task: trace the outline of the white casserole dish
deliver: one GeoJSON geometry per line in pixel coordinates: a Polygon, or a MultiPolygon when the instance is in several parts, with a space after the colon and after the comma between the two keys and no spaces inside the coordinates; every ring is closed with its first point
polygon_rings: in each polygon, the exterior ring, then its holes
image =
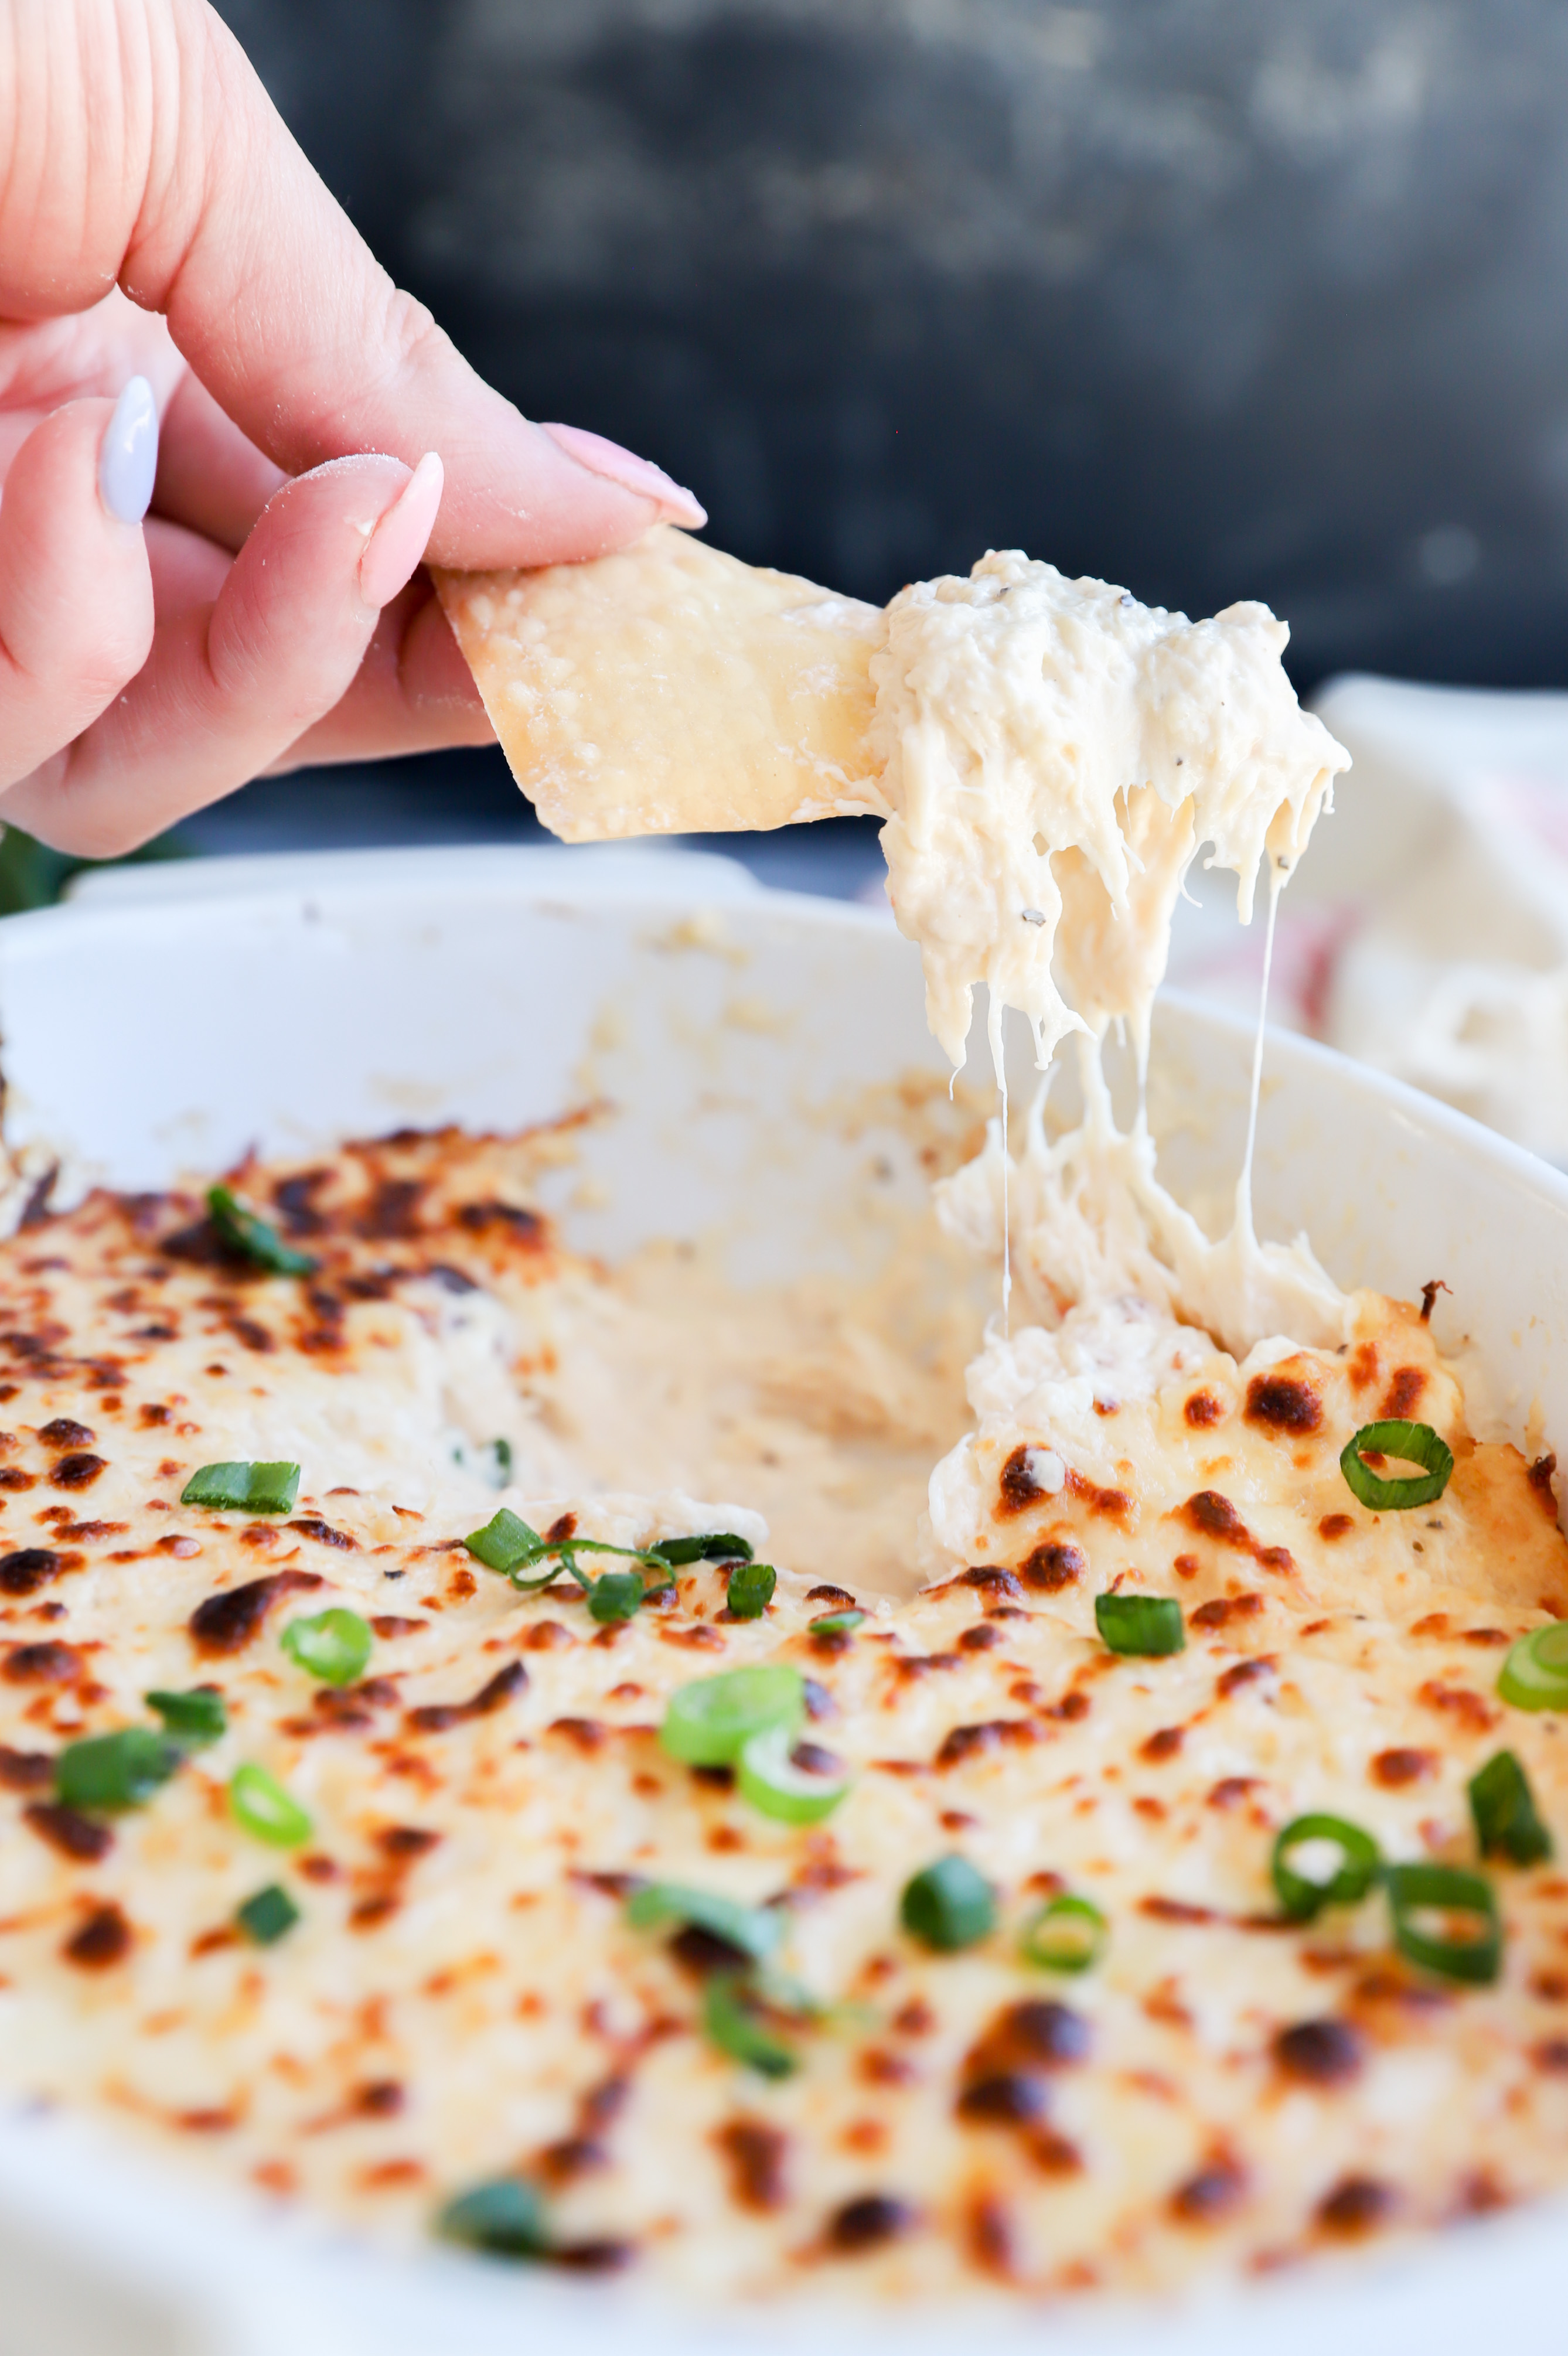
{"type": "MultiPolygon", "coordinates": [[[[308,879],[260,861],[92,884],[77,904],[0,926],[0,1017],[7,1142],[34,1172],[59,1156],[62,1195],[94,1179],[136,1189],[263,1151],[446,1120],[512,1129],[604,1095],[619,1115],[585,1136],[583,1168],[561,1174],[559,1205],[569,1241],[613,1257],[649,1237],[724,1230],[737,1279],[867,1265],[883,1235],[864,1175],[874,1148],[894,1160],[896,1189],[914,1199],[921,1174],[892,1122],[849,1134],[835,1111],[909,1067],[941,1068],[924,1026],[918,957],[878,912],[763,892],[729,862],[668,852],[499,851],[325,856],[308,879]]],[[[0,2356],[389,2356],[618,2351],[776,2346],[834,2356],[873,2335],[905,2356],[950,2348],[957,2318],[881,2317],[819,2301],[789,2313],[693,2316],[627,2287],[594,2289],[433,2252],[403,2260],[372,2253],[310,2220],[283,2219],[122,2160],[88,2125],[0,2115],[0,2356]]],[[[1259,1231],[1285,1236],[1305,1227],[1337,1280],[1411,1296],[1434,1275],[1454,1288],[1436,1312],[1445,1347],[1470,1336],[1498,1417],[1535,1448],[1568,1444],[1568,1179],[1459,1117],[1300,1039],[1270,1045],[1256,1167],[1259,1231]]],[[[1554,2347],[1563,2209],[1557,2203],[1358,2267],[1259,2286],[1175,2316],[986,2307],[979,2321],[995,2351],[1032,2345],[1229,2356],[1229,2351],[1472,2351],[1482,2336],[1530,2332],[1534,2347],[1554,2347]]],[[[1172,1000],[1157,1020],[1155,1121],[1168,1182],[1195,1205],[1229,1197],[1243,1130],[1251,1041],[1241,1025],[1172,1000]]]]}

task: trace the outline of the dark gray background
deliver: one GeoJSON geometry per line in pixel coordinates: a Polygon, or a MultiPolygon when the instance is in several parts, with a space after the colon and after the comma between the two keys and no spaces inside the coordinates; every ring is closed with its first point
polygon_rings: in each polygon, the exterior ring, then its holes
{"type": "MultiPolygon", "coordinates": [[[[297,136],[393,273],[428,303],[480,369],[532,415],[590,425],[655,458],[705,499],[717,543],[872,598],[1011,543],[1195,613],[1257,594],[1290,619],[1298,686],[1348,666],[1477,683],[1563,685],[1568,663],[1568,14],[1558,0],[1106,0],[1087,8],[1019,0],[220,0],[297,136]]],[[[483,755],[252,790],[209,827],[272,809],[286,830],[510,831],[520,822],[497,763],[483,755]]]]}

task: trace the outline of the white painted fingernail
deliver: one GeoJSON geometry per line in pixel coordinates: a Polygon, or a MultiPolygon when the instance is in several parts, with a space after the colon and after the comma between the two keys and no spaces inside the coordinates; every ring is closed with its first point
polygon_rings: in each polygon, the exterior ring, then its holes
{"type": "Polygon", "coordinates": [[[117,402],[102,443],[98,468],[99,491],[105,509],[115,520],[139,526],[150,507],[156,469],[158,444],[158,418],[153,389],[146,379],[137,375],[127,382],[117,402]]]}

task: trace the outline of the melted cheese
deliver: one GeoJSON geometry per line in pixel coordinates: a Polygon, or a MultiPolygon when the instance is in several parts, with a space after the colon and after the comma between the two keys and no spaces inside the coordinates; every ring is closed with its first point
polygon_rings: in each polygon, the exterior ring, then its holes
{"type": "MultiPolygon", "coordinates": [[[[526,1515],[625,1544],[720,1523],[763,1537],[744,1504],[616,1494],[618,1401],[602,1429],[569,1408],[551,1353],[605,1349],[620,1291],[561,1252],[526,1202],[540,1144],[447,1138],[350,1151],[308,1173],[247,1171],[245,1191],[322,1259],[310,1287],[260,1278],[225,1258],[190,1200],[94,1201],[0,1248],[6,1426],[0,1456],[0,2084],[91,2108],[149,2147],[392,2237],[423,2236],[438,2202],[478,2179],[520,2169],[542,2189],[557,2243],[576,2266],[634,2260],[646,2276],[699,2292],[772,2297],[830,2277],[891,2297],[1167,2286],[1529,2195],[1563,2178],[1565,1880],[1548,1871],[1504,1878],[1507,1968],[1495,1989],[1446,1991],[1393,1959],[1380,1901],[1297,1929],[1274,1918],[1267,1860],[1279,1825],[1311,1807],[1365,1823],[1391,1857],[1472,1858],[1464,1780],[1505,1740],[1521,1757],[1546,1820],[1568,1825],[1568,1755],[1557,1719],[1502,1712],[1491,1688],[1504,1644],[1568,1605],[1568,1555],[1544,1485],[1512,1449],[1468,1440],[1459,1384],[1414,1312],[1361,1295],[1344,1347],[1230,1358],[1154,1306],[1086,1308],[984,1349],[969,1376],[976,1428],[932,1487],[933,1547],[956,1571],[897,1607],[858,1587],[859,1628],[813,1631],[848,1583],[836,1564],[787,1564],[765,1620],[727,1619],[721,1574],[701,1567],[626,1627],[598,1628],[569,1582],[524,1597],[470,1561],[459,1539],[499,1499],[442,1455],[466,1413],[470,1443],[509,1414],[526,1515]],[[854,1772],[851,1797],[818,1828],[784,1827],[663,1755],[655,1732],[671,1692],[695,1675],[777,1657],[815,1681],[811,1736],[854,1772]],[[624,1877],[677,1879],[783,1912],[782,1963],[836,2012],[785,2028],[801,2066],[779,2081],[746,2072],[703,2035],[702,1955],[626,1922],[624,1877]],[[231,1730],[89,1855],[47,1811],[49,1756],[72,1735],[145,1721],[145,1692],[207,1680],[225,1692],[231,1730]],[[1353,1504],[1337,1467],[1348,1431],[1385,1411],[1420,1412],[1450,1440],[1457,1468],[1440,1506],[1378,1519],[1353,1504]],[[999,1931],[963,1954],[934,1956],[897,1928],[903,1882],[957,1848],[993,1883],[999,1931]],[[189,1468],[219,1455],[298,1451],[306,1470],[297,1510],[283,1521],[181,1507],[189,1468]],[[1112,1924],[1105,1964],[1079,1980],[1032,1969],[1015,1939],[1046,1893],[1063,1885],[1091,1897],[1112,1924]],[[1169,1660],[1118,1660],[1095,1637],[1092,1597],[1118,1579],[1181,1599],[1188,1648],[1169,1660]],[[280,1648],[288,1619],[338,1603],[371,1620],[377,1649],[358,1687],[318,1687],[280,1648]],[[265,1848],[231,1821],[222,1791],[239,1762],[263,1763],[315,1819],[302,1854],[265,1848]],[[229,1650],[203,1644],[193,1615],[259,1578],[284,1581],[229,1650]],[[236,1938],[235,1906],[281,1879],[303,1919],[272,1948],[236,1938]]],[[[699,1285],[682,1334],[696,1357],[711,1338],[699,1285]]],[[[825,1454],[794,1474],[831,1485],[849,1458],[825,1454]]]]}

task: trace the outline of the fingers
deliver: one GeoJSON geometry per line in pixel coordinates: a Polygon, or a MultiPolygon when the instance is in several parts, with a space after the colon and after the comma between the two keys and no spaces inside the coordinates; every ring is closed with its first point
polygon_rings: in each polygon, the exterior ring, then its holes
{"type": "Polygon", "coordinates": [[[271,765],[274,773],[309,764],[370,759],[459,745],[492,744],[495,734],[469,671],[426,576],[422,573],[382,613],[354,681],[337,705],[271,765]]]}
{"type": "Polygon", "coordinates": [[[693,525],[703,519],[692,498],[591,436],[569,448],[524,419],[470,370],[422,308],[396,291],[294,144],[233,38],[203,0],[12,0],[0,23],[0,309],[37,318],[93,301],[117,278],[138,304],[166,313],[176,343],[229,416],[280,467],[293,475],[354,450],[386,450],[413,466],[427,448],[441,451],[447,491],[430,552],[443,564],[480,567],[575,559],[625,543],[661,515],[693,525]]]}
{"type": "Polygon", "coordinates": [[[9,785],[95,721],[143,666],[154,636],[154,601],[150,568],[138,517],[130,513],[142,485],[135,470],[138,459],[150,489],[149,451],[128,432],[114,402],[85,399],[59,411],[34,429],[12,460],[0,506],[0,788],[9,785]],[[99,479],[107,444],[107,488],[122,506],[117,517],[105,503],[99,479]]]}
{"type": "MultiPolygon", "coordinates": [[[[377,600],[396,595],[422,553],[442,492],[439,461],[410,471],[390,456],[341,459],[283,487],[269,503],[210,605],[192,604],[158,626],[144,668],[68,748],[45,760],[0,800],[0,814],[58,848],[91,858],[119,855],[265,768],[336,706],[353,682],[377,623],[377,600]]],[[[12,504],[8,485],[0,526],[12,504]]]]}
{"type": "Polygon", "coordinates": [[[154,511],[235,552],[267,504],[286,478],[283,471],[239,430],[196,376],[185,371],[164,412],[154,511]]]}

